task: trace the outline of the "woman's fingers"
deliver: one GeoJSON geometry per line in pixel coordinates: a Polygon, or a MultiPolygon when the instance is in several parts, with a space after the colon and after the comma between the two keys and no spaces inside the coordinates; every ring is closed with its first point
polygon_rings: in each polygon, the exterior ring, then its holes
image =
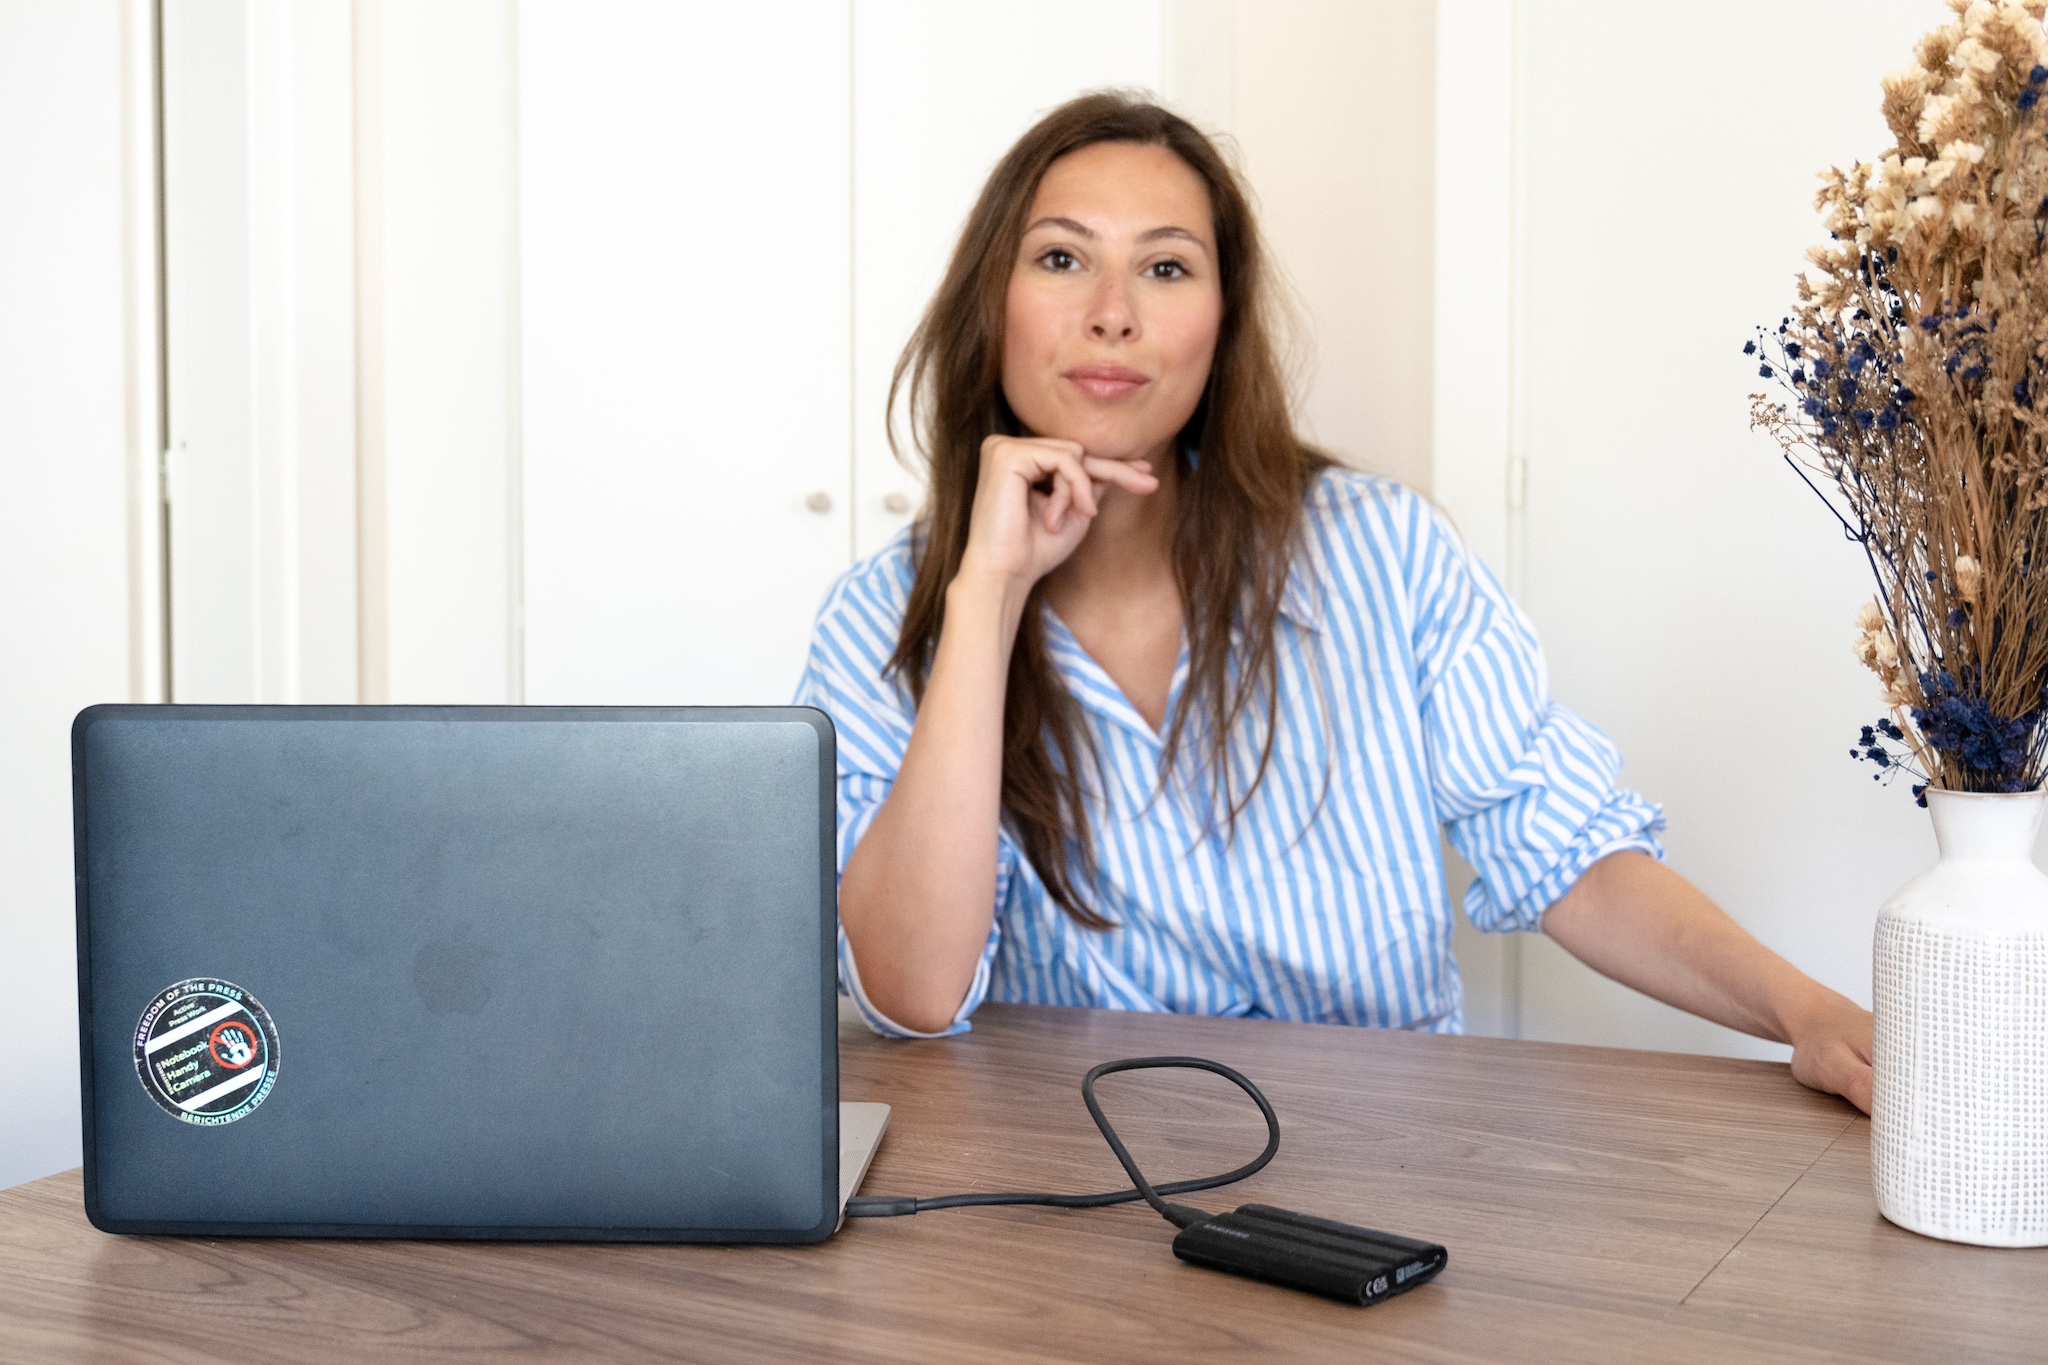
{"type": "Polygon", "coordinates": [[[1048,532],[1057,533],[1063,525],[1066,512],[1071,501],[1070,482],[1058,471],[1052,477],[1052,489],[1045,497],[1043,513],[1043,524],[1048,532]]]}
{"type": "Polygon", "coordinates": [[[1034,484],[1049,478],[1051,487],[1044,495],[1043,521],[1048,532],[1057,534],[1066,524],[1067,515],[1072,511],[1091,521],[1099,510],[1097,485],[1087,474],[1078,455],[1064,449],[1053,449],[1039,453],[1039,458],[1018,472],[1034,484]],[[1031,475],[1042,471],[1042,479],[1030,479],[1031,475]]]}
{"type": "Polygon", "coordinates": [[[1087,456],[1081,461],[1084,471],[1099,484],[1113,485],[1141,495],[1155,491],[1159,485],[1158,477],[1152,470],[1149,462],[1141,460],[1113,460],[1087,456]]]}
{"type": "Polygon", "coordinates": [[[983,441],[980,484],[969,539],[1006,573],[1040,575],[1070,552],[1100,511],[1102,493],[1113,487],[1143,496],[1156,490],[1160,484],[1146,460],[1114,460],[1087,456],[1080,443],[1052,438],[993,436],[983,441]],[[1052,543],[1033,544],[1042,537],[1052,537],[1052,543]]]}

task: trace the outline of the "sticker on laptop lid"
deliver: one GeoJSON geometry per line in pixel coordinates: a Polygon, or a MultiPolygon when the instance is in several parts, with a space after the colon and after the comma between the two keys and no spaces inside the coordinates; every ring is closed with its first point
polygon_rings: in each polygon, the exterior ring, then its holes
{"type": "Polygon", "coordinates": [[[158,1106],[175,1117],[195,1125],[214,1126],[235,1122],[258,1107],[272,1089],[281,1057],[275,1023],[260,1002],[236,984],[212,978],[193,978],[171,985],[154,998],[141,1016],[134,1039],[134,1060],[141,1084],[158,1106]]]}

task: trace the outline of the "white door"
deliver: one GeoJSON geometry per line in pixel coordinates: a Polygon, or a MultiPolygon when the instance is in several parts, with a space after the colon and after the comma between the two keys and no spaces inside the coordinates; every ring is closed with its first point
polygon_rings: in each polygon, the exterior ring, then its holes
{"type": "Polygon", "coordinates": [[[849,17],[846,7],[805,7],[800,23],[782,6],[528,3],[520,12],[519,136],[526,699],[534,703],[787,703],[799,674],[813,615],[827,585],[850,562],[849,17]]]}
{"type": "Polygon", "coordinates": [[[297,0],[289,5],[233,0],[171,0],[163,6],[165,333],[167,367],[171,695],[180,702],[338,702],[356,697],[355,471],[348,0],[297,0]]]}

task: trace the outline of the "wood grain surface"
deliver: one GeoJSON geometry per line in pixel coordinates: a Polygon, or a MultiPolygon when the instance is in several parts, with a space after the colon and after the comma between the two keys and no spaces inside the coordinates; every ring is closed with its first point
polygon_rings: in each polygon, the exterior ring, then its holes
{"type": "MultiPolygon", "coordinates": [[[[1240,1185],[1185,1198],[1216,1211],[1258,1201],[1444,1242],[1451,1265],[1433,1285],[1365,1310],[1187,1266],[1170,1255],[1172,1228],[1140,1204],[1105,1210],[969,1209],[854,1222],[828,1244],[806,1248],[241,1241],[112,1238],[85,1223],[76,1171],[0,1192],[0,1360],[436,1360],[500,1355],[553,1360],[1226,1360],[1248,1356],[1387,1361],[2039,1361],[2048,1358],[2048,1251],[1992,1251],[1928,1241],[1881,1221],[1869,1195],[1867,1123],[1841,1102],[1804,1091],[1780,1064],[1295,1024],[989,1005],[964,1039],[894,1044],[842,1026],[842,1096],[896,1107],[864,1193],[932,1195],[974,1190],[1098,1191],[1125,1183],[1077,1095],[1081,1072],[1102,1059],[1189,1052],[1236,1066],[1264,1088],[1282,1118],[1283,1146],[1270,1168],[1240,1185]]],[[[1102,1100],[1138,1159],[1157,1181],[1225,1169],[1258,1151],[1264,1131],[1255,1109],[1224,1080],[1198,1073],[1144,1072],[1105,1079],[1102,1100]]]]}

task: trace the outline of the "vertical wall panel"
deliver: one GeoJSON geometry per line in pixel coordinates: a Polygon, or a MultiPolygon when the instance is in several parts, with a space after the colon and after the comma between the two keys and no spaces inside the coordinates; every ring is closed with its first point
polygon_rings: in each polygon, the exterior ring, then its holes
{"type": "Polygon", "coordinates": [[[287,265],[290,317],[289,403],[283,425],[292,497],[285,519],[290,583],[289,695],[298,703],[336,704],[358,701],[357,621],[353,158],[350,40],[351,0],[295,0],[279,49],[289,63],[291,117],[288,179],[279,191],[289,217],[292,255],[287,265]]]}
{"type": "Polygon", "coordinates": [[[0,169],[11,209],[0,220],[0,477],[0,907],[0,952],[11,986],[0,998],[0,1095],[0,1187],[73,1166],[78,1160],[77,1040],[68,729],[74,713],[90,703],[127,700],[129,684],[124,383],[122,44],[117,7],[32,0],[0,6],[0,169]]]}
{"type": "Polygon", "coordinates": [[[810,6],[798,23],[781,7],[539,3],[520,9],[521,297],[527,699],[534,702],[783,703],[791,696],[823,589],[848,562],[849,33],[844,7],[810,6]]]}

